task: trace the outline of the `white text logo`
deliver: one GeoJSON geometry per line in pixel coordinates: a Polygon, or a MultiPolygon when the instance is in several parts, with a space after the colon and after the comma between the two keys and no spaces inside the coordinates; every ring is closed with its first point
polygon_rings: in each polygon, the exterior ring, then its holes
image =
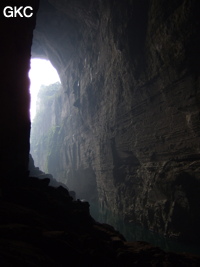
{"type": "Polygon", "coordinates": [[[34,12],[30,12],[34,10],[33,9],[31,6],[22,7],[24,6],[19,7],[13,6],[15,7],[7,6],[6,6],[3,11],[4,16],[8,18],[13,17],[17,17],[17,16],[21,17],[25,17],[27,18],[32,17],[33,13],[34,12]]]}

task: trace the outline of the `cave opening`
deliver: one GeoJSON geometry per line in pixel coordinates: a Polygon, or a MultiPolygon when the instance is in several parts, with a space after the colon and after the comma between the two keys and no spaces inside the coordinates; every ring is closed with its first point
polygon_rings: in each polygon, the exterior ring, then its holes
{"type": "MultiPolygon", "coordinates": [[[[52,174],[58,181],[66,184],[72,190],[76,192],[77,198],[86,199],[92,205],[97,203],[97,212],[96,216],[99,220],[98,211],[99,198],[112,210],[119,210],[132,221],[133,214],[145,219],[139,219],[144,224],[154,225],[154,221],[151,217],[151,204],[149,209],[131,209],[150,199],[151,193],[147,186],[143,189],[150,193],[145,193],[143,202],[137,201],[140,197],[140,180],[143,180],[143,166],[139,164],[143,151],[147,160],[154,161],[159,160],[152,157],[148,158],[148,142],[142,149],[143,140],[139,146],[135,141],[135,130],[133,120],[137,125],[137,132],[147,129],[147,135],[151,125],[140,125],[140,110],[137,115],[137,106],[132,99],[132,86],[129,93],[129,83],[132,84],[133,75],[137,85],[140,69],[142,75],[146,70],[145,64],[141,63],[143,59],[138,58],[132,72],[128,75],[129,71],[124,64],[128,57],[133,58],[136,54],[142,52],[137,47],[142,47],[146,34],[145,30],[138,27],[142,33],[137,46],[133,37],[121,43],[120,39],[124,40],[117,29],[116,20],[118,13],[110,13],[110,19],[113,15],[113,25],[102,19],[101,23],[113,33],[105,39],[108,33],[96,34],[96,28],[92,29],[93,35],[98,37],[96,42],[91,36],[91,31],[87,31],[87,21],[84,31],[79,26],[79,19],[85,21],[85,16],[74,18],[65,14],[56,6],[45,6],[40,9],[33,45],[33,54],[44,56],[48,55],[57,67],[62,78],[63,86],[62,93],[57,96],[54,104],[50,104],[45,115],[35,134],[37,139],[35,152],[38,156],[34,163],[40,166],[41,170],[52,174]],[[108,62],[119,62],[120,68],[119,74],[116,65],[108,62]],[[112,163],[117,159],[113,173],[112,171],[112,163]],[[45,128],[45,135],[41,134],[41,127],[45,128]],[[124,177],[119,181],[115,182],[115,177],[124,177]],[[111,74],[108,79],[106,74],[108,70],[111,74]],[[47,22],[47,11],[51,20],[47,22]],[[126,147],[126,141],[130,143],[130,148],[126,147]],[[126,126],[125,120],[132,122],[126,126]],[[51,114],[52,106],[55,112],[51,114]],[[134,195],[134,205],[131,200],[134,195]],[[108,53],[106,47],[111,48],[108,53]],[[108,119],[104,120],[104,113],[108,119]],[[123,76],[127,72],[128,77],[123,76]],[[140,216],[143,210],[144,216],[140,216]],[[102,128],[101,124],[107,126],[102,128]],[[118,79],[115,78],[118,72],[118,79]]],[[[120,221],[108,212],[102,213],[102,221],[113,225],[125,235],[128,240],[141,240],[150,241],[155,244],[165,248],[170,246],[165,239],[160,239],[133,224],[127,225],[120,221]]],[[[139,102],[147,101],[146,111],[155,111],[154,106],[159,105],[154,98],[148,101],[148,95],[154,94],[158,89],[154,82],[150,91],[139,94],[135,93],[139,102]]],[[[136,30],[136,24],[131,13],[128,27],[124,29],[128,36],[136,30]]],[[[158,226],[156,231],[166,225],[165,220],[164,223],[156,222],[158,226]]],[[[145,179],[151,180],[153,176],[153,171],[152,176],[147,174],[145,179]]],[[[162,120],[161,113],[156,116],[158,121],[162,120]]],[[[154,115],[148,123],[154,125],[154,115]]],[[[156,141],[158,152],[161,139],[156,141]]],[[[151,48],[147,48],[147,54],[151,55],[151,48]]],[[[159,131],[159,129],[153,129],[153,133],[159,131]]],[[[148,77],[142,76],[144,82],[148,77]]],[[[155,205],[157,205],[157,199],[154,199],[155,205]]],[[[135,37],[139,34],[135,31],[135,37]]],[[[158,176],[158,184],[161,182],[158,176]]],[[[152,213],[156,214],[157,209],[152,213]]],[[[167,208],[164,212],[168,213],[167,208]]],[[[154,190],[158,191],[156,186],[154,190]]]]}
{"type": "MultiPolygon", "coordinates": [[[[41,58],[31,58],[31,67],[29,73],[30,82],[30,86],[29,90],[31,99],[30,108],[31,129],[30,138],[30,157],[29,162],[33,162],[29,165],[31,175],[36,177],[45,178],[42,176],[48,176],[51,180],[53,179],[52,175],[46,173],[49,173],[46,164],[42,164],[38,158],[40,157],[40,153],[37,149],[38,142],[39,143],[45,144],[45,138],[41,138],[44,136],[47,136],[51,130],[49,125],[52,116],[50,111],[52,108],[52,103],[56,94],[61,87],[60,79],[56,69],[53,66],[49,60],[41,58]],[[49,116],[45,114],[47,111],[49,116]]],[[[56,183],[56,181],[53,182],[56,183]]]]}
{"type": "MultiPolygon", "coordinates": [[[[1,209],[1,260],[5,258],[5,265],[25,263],[40,266],[44,258],[44,266],[63,266],[62,262],[73,262],[75,267],[95,263],[99,265],[125,266],[124,262],[129,255],[139,265],[141,260],[157,263],[170,260],[176,265],[179,255],[165,253],[142,242],[134,244],[133,240],[148,241],[157,246],[172,250],[164,237],[159,241],[154,232],[176,239],[199,244],[200,230],[199,194],[200,190],[199,117],[198,62],[197,0],[179,1],[124,1],[67,1],[41,0],[36,23],[36,14],[33,19],[3,19],[0,24],[2,40],[1,45],[1,72],[2,76],[1,91],[2,110],[1,131],[1,170],[0,187],[1,209]],[[29,110],[28,71],[31,56],[49,58],[59,72],[63,88],[59,91],[47,89],[48,93],[44,98],[45,110],[39,126],[35,132],[37,152],[40,156],[39,161],[53,177],[58,178],[78,194],[77,201],[73,201],[62,188],[49,187],[48,175],[40,173],[42,182],[30,175],[29,179],[28,163],[30,124],[29,110]],[[91,204],[96,203],[102,208],[102,225],[94,221],[90,216],[88,204],[78,200],[85,199],[91,204]],[[110,223],[125,236],[128,242],[118,235],[113,235],[112,228],[104,223],[110,223]],[[135,222],[146,227],[147,232],[138,228],[135,222]],[[80,259],[81,265],[76,265],[76,259],[80,259]],[[46,134],[41,134],[44,127],[46,134]],[[35,33],[32,42],[34,27],[35,33]],[[53,96],[55,101],[51,102],[53,96]]],[[[34,122],[34,110],[31,106],[31,117],[34,122]]],[[[179,252],[186,252],[187,248],[181,248],[179,252]]],[[[30,0],[35,6],[38,0],[30,0]]],[[[189,262],[182,257],[181,261],[189,262]]],[[[174,251],[179,247],[176,243],[174,251]]],[[[40,101],[39,107],[44,108],[40,101]]]]}
{"type": "Polygon", "coordinates": [[[36,105],[38,93],[40,91],[41,87],[41,86],[48,85],[58,82],[60,83],[60,79],[58,73],[49,60],[38,58],[32,58],[31,61],[31,67],[29,72],[30,84],[30,94],[31,96],[30,113],[31,120],[32,122],[36,114],[36,105]]]}

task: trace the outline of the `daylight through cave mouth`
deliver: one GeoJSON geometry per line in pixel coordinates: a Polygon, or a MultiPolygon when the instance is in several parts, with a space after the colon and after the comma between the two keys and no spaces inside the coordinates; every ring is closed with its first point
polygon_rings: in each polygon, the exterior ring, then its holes
{"type": "Polygon", "coordinates": [[[37,111],[37,97],[40,90],[42,86],[46,86],[58,82],[60,83],[60,79],[56,69],[54,68],[49,60],[47,60],[39,58],[32,58],[31,61],[31,68],[29,72],[30,84],[30,92],[31,98],[30,113],[31,121],[33,121],[37,111]]]}
{"type": "Polygon", "coordinates": [[[43,146],[51,131],[51,121],[53,105],[52,104],[56,95],[61,87],[60,79],[58,75],[57,71],[52,65],[50,61],[39,58],[31,58],[31,68],[29,72],[30,84],[31,105],[30,106],[31,129],[30,140],[30,152],[35,162],[37,167],[39,167],[42,172],[48,173],[48,169],[46,163],[47,160],[45,156],[45,162],[43,165],[39,159],[40,154],[37,149],[37,145],[40,144],[43,146]],[[44,137],[45,135],[46,139],[44,137]]]}

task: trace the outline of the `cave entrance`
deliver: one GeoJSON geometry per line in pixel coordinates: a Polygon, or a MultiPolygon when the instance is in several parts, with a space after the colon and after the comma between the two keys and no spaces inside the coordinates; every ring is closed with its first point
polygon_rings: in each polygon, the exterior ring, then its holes
{"type": "Polygon", "coordinates": [[[46,159],[43,161],[41,161],[41,153],[46,155],[44,149],[46,139],[42,137],[48,136],[49,127],[51,121],[50,117],[52,114],[51,110],[53,109],[52,104],[55,94],[61,86],[60,79],[56,70],[52,65],[50,61],[39,58],[32,58],[30,64],[31,62],[31,68],[29,72],[30,84],[30,94],[31,98],[30,113],[31,123],[30,146],[30,153],[35,161],[35,165],[40,169],[41,173],[33,174],[37,177],[43,172],[48,173],[46,163],[46,159]]]}
{"type": "Polygon", "coordinates": [[[34,118],[36,113],[36,110],[37,96],[40,89],[43,85],[48,85],[53,84],[57,82],[61,82],[58,74],[56,70],[52,65],[50,61],[38,58],[32,58],[31,61],[31,68],[29,72],[30,84],[30,93],[31,97],[30,114],[31,120],[32,122],[34,118]]]}

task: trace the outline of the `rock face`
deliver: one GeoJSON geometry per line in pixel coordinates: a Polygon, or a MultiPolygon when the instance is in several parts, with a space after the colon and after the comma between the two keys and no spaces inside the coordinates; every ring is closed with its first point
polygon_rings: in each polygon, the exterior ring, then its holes
{"type": "Polygon", "coordinates": [[[1,54],[0,58],[1,87],[0,94],[0,117],[1,124],[0,129],[0,138],[1,142],[0,149],[0,168],[1,172],[0,185],[0,192],[2,186],[10,180],[13,176],[21,177],[25,175],[28,170],[29,140],[30,130],[29,105],[29,80],[27,74],[30,67],[31,47],[33,32],[35,26],[36,12],[38,8],[38,0],[30,0],[26,1],[27,5],[32,6],[33,10],[33,16],[30,18],[23,17],[7,18],[3,16],[3,9],[7,6],[15,6],[19,5],[19,1],[15,0],[10,1],[2,0],[0,4],[0,34],[1,38],[0,47],[1,54]]]}
{"type": "Polygon", "coordinates": [[[200,257],[187,254],[183,254],[167,253],[158,248],[154,247],[147,243],[143,242],[128,243],[122,235],[115,231],[113,227],[95,222],[89,213],[89,204],[78,201],[73,201],[67,190],[62,187],[55,188],[48,186],[49,179],[39,179],[31,177],[28,179],[22,179],[22,183],[5,189],[6,193],[1,199],[0,204],[0,252],[1,266],[31,266],[52,267],[75,266],[114,266],[118,267],[127,266],[159,266],[195,266],[199,266],[200,262],[200,257]]]}
{"type": "MultiPolygon", "coordinates": [[[[55,130],[53,134],[54,146],[47,162],[48,171],[88,201],[98,201],[99,208],[103,214],[108,210],[130,221],[134,221],[163,234],[193,241],[199,240],[200,236],[200,197],[200,113],[199,104],[200,100],[199,79],[199,46],[197,8],[198,0],[160,1],[81,1],[41,0],[34,37],[33,55],[48,58],[57,69],[63,86],[62,92],[54,105],[55,113],[51,125],[55,130]]],[[[33,154],[37,167],[45,160],[43,154],[33,154]]],[[[40,150],[44,149],[41,144],[40,150]]]]}
{"type": "Polygon", "coordinates": [[[58,83],[48,86],[43,86],[40,90],[37,100],[37,106],[36,117],[35,117],[31,127],[31,143],[33,144],[31,153],[34,155],[34,159],[36,159],[37,163],[43,171],[47,171],[49,169],[53,170],[52,175],[57,171],[56,164],[52,166],[49,159],[55,151],[57,145],[56,138],[56,134],[59,130],[61,122],[60,118],[60,114],[59,110],[61,110],[60,102],[61,92],[60,93],[61,87],[60,83],[58,83]],[[37,161],[39,158],[41,161],[37,161]]]}

